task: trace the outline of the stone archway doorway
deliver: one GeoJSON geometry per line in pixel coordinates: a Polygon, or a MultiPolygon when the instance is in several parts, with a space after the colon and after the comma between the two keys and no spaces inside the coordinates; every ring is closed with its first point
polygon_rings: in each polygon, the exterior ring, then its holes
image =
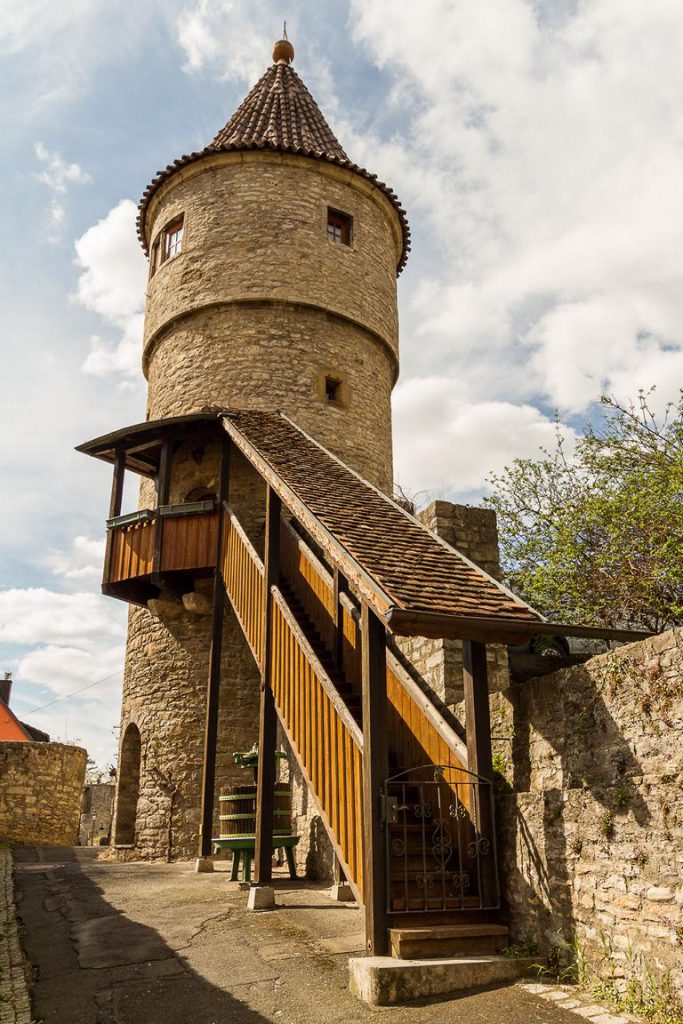
{"type": "Polygon", "coordinates": [[[135,845],[135,836],[136,813],[139,795],[141,752],[141,737],[138,727],[131,723],[126,728],[122,743],[119,770],[115,835],[116,846],[135,845]]]}

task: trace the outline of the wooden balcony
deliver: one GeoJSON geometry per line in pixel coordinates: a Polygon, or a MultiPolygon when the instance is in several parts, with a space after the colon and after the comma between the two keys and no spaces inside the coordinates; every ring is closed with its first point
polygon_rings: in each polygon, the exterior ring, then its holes
{"type": "Polygon", "coordinates": [[[218,524],[218,512],[213,502],[197,502],[178,505],[167,505],[155,510],[145,509],[108,520],[107,547],[103,580],[103,592],[134,603],[144,603],[157,593],[162,583],[172,588],[176,584],[180,590],[188,583],[188,579],[210,574],[215,567],[218,524]]]}

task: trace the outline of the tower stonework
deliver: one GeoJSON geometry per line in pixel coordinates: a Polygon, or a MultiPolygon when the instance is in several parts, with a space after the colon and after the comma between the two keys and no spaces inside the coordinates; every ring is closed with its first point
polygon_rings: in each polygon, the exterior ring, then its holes
{"type": "MultiPolygon", "coordinates": [[[[147,418],[152,421],[210,410],[248,408],[282,412],[386,493],[392,489],[391,392],[398,374],[398,329],[396,280],[409,246],[404,214],[389,188],[349,161],[302,82],[285,58],[274,63],[207,149],[180,159],[156,177],[142,199],[139,222],[141,240],[151,262],[145,313],[143,369],[148,382],[147,418]]],[[[131,606],[125,669],[114,843],[120,857],[173,858],[194,856],[198,837],[207,671],[210,644],[212,579],[206,578],[181,595],[162,592],[145,607],[131,606]]],[[[259,673],[234,614],[228,608],[224,625],[215,793],[225,785],[248,781],[232,760],[233,751],[251,747],[258,735],[259,673]]],[[[217,494],[219,463],[218,444],[183,445],[174,453],[168,498],[170,505],[217,494]]],[[[256,549],[263,555],[265,489],[240,452],[232,452],[230,500],[256,549]]],[[[141,489],[141,509],[154,502],[154,483],[145,479],[141,489]]]]}

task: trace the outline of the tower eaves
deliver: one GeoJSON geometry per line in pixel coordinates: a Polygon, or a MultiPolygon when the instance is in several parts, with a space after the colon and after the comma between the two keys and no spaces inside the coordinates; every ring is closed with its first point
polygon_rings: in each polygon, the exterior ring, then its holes
{"type": "Polygon", "coordinates": [[[296,154],[341,166],[365,178],[387,197],[399,217],[403,241],[402,251],[397,266],[397,274],[405,267],[410,249],[410,232],[405,211],[393,190],[375,175],[351,161],[342,147],[304,83],[291,66],[294,50],[285,38],[291,52],[289,59],[279,59],[269,67],[226,124],[203,150],[182,156],[157,174],[146,188],[139,205],[138,220],[138,236],[145,252],[148,252],[145,224],[148,206],[159,186],[182,168],[214,153],[256,150],[268,150],[296,154]]]}

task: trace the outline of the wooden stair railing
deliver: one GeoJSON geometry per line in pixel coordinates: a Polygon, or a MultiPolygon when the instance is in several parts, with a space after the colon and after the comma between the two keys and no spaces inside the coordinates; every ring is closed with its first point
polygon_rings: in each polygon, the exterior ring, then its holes
{"type": "MultiPolygon", "coordinates": [[[[407,769],[427,764],[444,765],[467,770],[467,749],[463,740],[445,718],[434,701],[409,674],[388,645],[387,652],[387,693],[392,711],[390,724],[390,747],[400,766],[407,769]]],[[[287,583],[300,602],[313,626],[330,652],[334,649],[334,582],[331,574],[292,527],[283,520],[281,535],[281,569],[287,583]]],[[[362,663],[360,613],[347,593],[340,596],[343,635],[341,672],[353,689],[360,692],[362,663]]]]}
{"type": "MultiPolygon", "coordinates": [[[[232,511],[224,512],[222,553],[219,562],[228,595],[259,668],[263,661],[264,623],[269,620],[268,678],[277,714],[316,804],[337,856],[358,900],[377,906],[377,887],[367,875],[377,856],[384,856],[383,845],[368,844],[363,795],[364,745],[361,725],[350,709],[362,684],[362,616],[352,597],[336,584],[334,577],[284,517],[279,530],[279,584],[271,584],[266,617],[264,565],[232,511]],[[334,682],[338,679],[342,692],[348,694],[349,706],[334,682]]],[[[475,821],[483,821],[476,805],[479,781],[468,769],[467,745],[436,701],[405,668],[380,626],[379,643],[386,647],[380,664],[386,664],[387,716],[386,726],[391,767],[384,791],[388,795],[399,777],[403,793],[419,793],[428,784],[436,784],[446,803],[466,810],[472,838],[477,839],[475,821]],[[407,790],[403,778],[410,775],[407,790]]],[[[391,871],[387,879],[386,910],[395,914],[421,904],[422,897],[413,893],[420,879],[408,880],[405,897],[398,900],[391,871]]],[[[385,817],[387,853],[396,827],[385,817]]],[[[448,900],[442,910],[466,905],[464,899],[448,900]]],[[[467,901],[467,906],[493,906],[481,899],[481,886],[478,901],[467,901]]],[[[457,870],[465,877],[469,865],[461,857],[457,870]]],[[[451,828],[446,817],[442,827],[451,828]]],[[[433,905],[424,900],[425,911],[433,905]]],[[[457,822],[458,846],[461,827],[457,822]]]]}
{"type": "Polygon", "coordinates": [[[361,732],[288,607],[280,591],[274,587],[271,594],[273,620],[272,635],[272,687],[280,720],[308,784],[315,795],[321,815],[348,880],[359,900],[363,901],[362,755],[363,741],[361,732]]]}
{"type": "Polygon", "coordinates": [[[238,620],[258,666],[261,667],[264,623],[264,564],[231,509],[225,508],[224,513],[222,547],[220,566],[225,587],[238,620]]]}
{"type": "MultiPolygon", "coordinates": [[[[279,719],[314,798],[335,851],[357,898],[363,902],[362,733],[301,629],[278,588],[273,586],[269,595],[271,616],[270,645],[271,684],[279,719]]],[[[223,548],[220,564],[226,591],[257,664],[261,667],[264,617],[264,565],[233,512],[227,508],[224,513],[223,548]]]]}

